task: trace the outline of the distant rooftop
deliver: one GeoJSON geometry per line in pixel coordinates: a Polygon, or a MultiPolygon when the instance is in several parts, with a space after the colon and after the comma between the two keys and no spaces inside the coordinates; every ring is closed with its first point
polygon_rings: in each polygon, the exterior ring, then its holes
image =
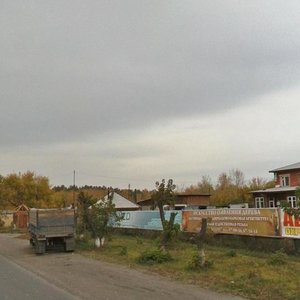
{"type": "Polygon", "coordinates": [[[189,193],[185,192],[181,192],[183,193],[176,193],[176,196],[211,196],[211,194],[210,193],[206,193],[192,192],[187,192],[189,193]]]}
{"type": "MultiPolygon", "coordinates": [[[[110,196],[112,196],[112,202],[115,206],[116,209],[138,209],[139,207],[139,206],[132,202],[127,199],[119,194],[115,192],[113,193],[114,194],[110,193],[110,196]]],[[[108,196],[107,194],[104,198],[104,201],[106,201],[108,200],[108,196]]],[[[100,200],[96,202],[99,203],[100,203],[101,200],[100,200]]]]}
{"type": "Polygon", "coordinates": [[[277,172],[279,171],[283,171],[295,169],[300,169],[300,162],[292,164],[282,167],[272,170],[268,171],[271,173],[277,172]]]}
{"type": "Polygon", "coordinates": [[[298,188],[296,187],[276,187],[272,188],[264,189],[259,190],[251,191],[251,193],[272,193],[287,192],[294,191],[298,188]]]}

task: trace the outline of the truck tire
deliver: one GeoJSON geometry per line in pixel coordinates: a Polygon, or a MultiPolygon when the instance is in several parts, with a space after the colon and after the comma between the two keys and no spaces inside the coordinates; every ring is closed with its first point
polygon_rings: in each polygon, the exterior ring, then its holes
{"type": "Polygon", "coordinates": [[[75,241],[74,237],[70,238],[65,239],[65,243],[64,248],[65,248],[65,252],[70,252],[74,251],[75,247],[75,241]]]}
{"type": "Polygon", "coordinates": [[[35,246],[35,253],[38,254],[44,254],[46,250],[46,241],[36,241],[35,246]]]}

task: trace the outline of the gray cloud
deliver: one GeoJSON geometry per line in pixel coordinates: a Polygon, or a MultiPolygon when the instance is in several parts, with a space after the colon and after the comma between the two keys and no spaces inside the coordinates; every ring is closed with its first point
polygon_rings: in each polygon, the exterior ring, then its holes
{"type": "Polygon", "coordinates": [[[275,6],[273,1],[225,1],[58,1],[41,2],[37,1],[2,1],[0,5],[0,73],[1,121],[0,136],[2,145],[45,143],[82,139],[87,136],[133,128],[141,129],[173,118],[211,114],[249,103],[258,95],[298,84],[300,77],[300,39],[298,11],[300,7],[298,1],[277,1],[275,6]]]}

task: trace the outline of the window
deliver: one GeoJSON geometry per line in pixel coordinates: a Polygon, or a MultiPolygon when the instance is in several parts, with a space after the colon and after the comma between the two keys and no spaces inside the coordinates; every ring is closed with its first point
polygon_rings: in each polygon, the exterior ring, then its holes
{"type": "Polygon", "coordinates": [[[255,200],[255,207],[258,208],[263,208],[265,206],[264,203],[264,197],[256,197],[255,200]]]}
{"type": "Polygon", "coordinates": [[[275,198],[270,198],[269,203],[269,207],[271,208],[275,207],[275,198]]]}
{"type": "Polygon", "coordinates": [[[297,203],[296,196],[289,196],[288,195],[287,200],[291,208],[295,208],[297,207],[297,203]]]}
{"type": "Polygon", "coordinates": [[[280,176],[280,185],[283,186],[289,186],[290,184],[290,176],[288,175],[284,175],[280,176]]]}

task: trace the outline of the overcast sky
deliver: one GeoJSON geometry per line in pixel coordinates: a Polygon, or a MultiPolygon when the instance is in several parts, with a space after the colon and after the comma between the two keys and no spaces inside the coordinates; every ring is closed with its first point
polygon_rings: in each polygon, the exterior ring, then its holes
{"type": "Polygon", "coordinates": [[[0,174],[33,171],[38,175],[48,176],[52,185],[71,185],[73,181],[73,170],[76,170],[76,185],[106,185],[123,188],[131,184],[131,188],[153,188],[156,180],[171,178],[181,187],[196,183],[205,175],[215,181],[220,173],[237,168],[244,172],[246,179],[256,176],[272,178],[269,170],[300,161],[300,98],[300,2],[291,0],[239,1],[164,0],[26,1],[1,0],[0,5],[0,121],[0,174]]]}

